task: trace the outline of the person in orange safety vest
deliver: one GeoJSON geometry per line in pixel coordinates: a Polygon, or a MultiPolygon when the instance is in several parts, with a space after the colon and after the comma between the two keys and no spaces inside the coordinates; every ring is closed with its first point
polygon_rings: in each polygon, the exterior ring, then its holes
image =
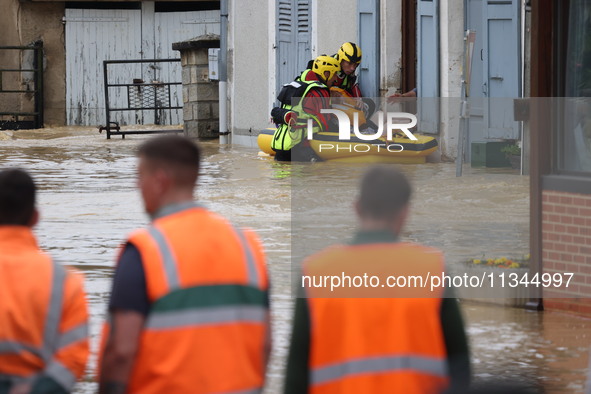
{"type": "Polygon", "coordinates": [[[104,349],[100,366],[100,393],[235,393],[259,393],[263,387],[270,342],[269,323],[269,285],[263,249],[255,232],[233,226],[230,222],[192,200],[199,170],[200,151],[196,144],[184,137],[168,135],[149,140],[139,148],[138,183],[146,210],[152,220],[150,227],[136,231],[128,238],[117,264],[109,306],[110,320],[103,334],[104,349]]]}
{"type": "Polygon", "coordinates": [[[89,353],[88,332],[88,313],[81,275],[69,272],[38,247],[32,228],[38,223],[39,215],[35,205],[36,189],[34,181],[28,173],[20,169],[7,169],[0,172],[0,393],[70,393],[77,379],[83,375],[89,353]]]}
{"type": "Polygon", "coordinates": [[[440,251],[413,243],[401,241],[399,237],[408,215],[411,187],[406,177],[400,172],[390,167],[377,166],[370,169],[362,179],[360,194],[355,206],[361,228],[349,244],[330,247],[310,257],[304,262],[301,279],[301,297],[296,299],[295,314],[284,388],[285,393],[335,394],[384,393],[439,393],[451,388],[460,392],[468,387],[470,376],[469,352],[462,319],[457,302],[450,289],[390,288],[372,282],[372,286],[343,286],[337,289],[321,285],[324,278],[338,277],[345,282],[347,278],[362,278],[364,272],[371,274],[384,283],[386,278],[403,276],[408,278],[419,275],[443,273],[443,257],[440,251]]]}

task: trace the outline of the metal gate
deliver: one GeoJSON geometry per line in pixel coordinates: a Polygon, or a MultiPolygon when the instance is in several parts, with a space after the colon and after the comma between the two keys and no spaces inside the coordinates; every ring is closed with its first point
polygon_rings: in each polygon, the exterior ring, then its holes
{"type": "Polygon", "coordinates": [[[98,131],[106,130],[108,139],[113,135],[121,135],[124,139],[126,134],[144,134],[174,132],[182,132],[184,129],[142,130],[121,130],[119,122],[111,121],[113,112],[131,113],[136,112],[144,113],[148,110],[152,112],[155,124],[160,124],[166,113],[175,110],[182,109],[182,103],[173,102],[173,95],[182,85],[182,81],[145,81],[140,78],[135,78],[130,81],[121,78],[121,73],[112,66],[121,65],[123,69],[129,69],[131,65],[145,65],[154,67],[158,64],[167,64],[180,63],[180,59],[144,59],[142,60],[109,60],[103,62],[106,126],[101,126],[98,131]]]}
{"type": "Polygon", "coordinates": [[[0,46],[0,105],[3,110],[0,114],[0,129],[8,129],[15,130],[20,129],[43,128],[43,45],[41,41],[29,46],[0,46]],[[13,55],[16,51],[18,55],[13,55]]]}

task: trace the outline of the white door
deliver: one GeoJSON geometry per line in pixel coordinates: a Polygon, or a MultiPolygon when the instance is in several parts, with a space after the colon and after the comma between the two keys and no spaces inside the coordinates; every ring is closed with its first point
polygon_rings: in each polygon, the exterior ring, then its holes
{"type": "MultiPolygon", "coordinates": [[[[66,49],[66,117],[68,125],[95,125],[104,124],[105,120],[103,60],[132,59],[141,59],[141,11],[126,9],[115,10],[91,9],[66,9],[65,17],[66,49]]],[[[119,83],[129,83],[141,73],[141,68],[138,64],[127,67],[118,67],[111,72],[110,80],[119,83]]],[[[123,112],[116,118],[123,124],[136,124],[136,114],[131,112],[123,112]]],[[[123,95],[114,95],[110,106],[126,106],[127,100],[123,95]]]]}
{"type": "MultiPolygon", "coordinates": [[[[172,44],[209,33],[220,35],[220,11],[215,9],[210,11],[166,12],[156,12],[154,18],[154,53],[153,58],[160,59],[179,58],[180,52],[172,50],[172,44]]],[[[149,78],[163,82],[182,81],[181,64],[177,63],[160,63],[149,69],[153,74],[149,78]]],[[[169,111],[161,109],[158,114],[158,124],[181,124],[183,119],[182,109],[169,111]]],[[[174,85],[170,97],[172,106],[183,106],[182,85],[174,85]]],[[[144,37],[144,42],[148,41],[144,37]]]]}

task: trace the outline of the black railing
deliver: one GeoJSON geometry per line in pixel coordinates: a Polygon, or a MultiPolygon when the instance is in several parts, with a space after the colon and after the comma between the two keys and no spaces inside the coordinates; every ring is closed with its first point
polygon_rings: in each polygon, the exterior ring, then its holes
{"type": "Polygon", "coordinates": [[[181,86],[183,82],[166,82],[154,81],[151,83],[146,83],[141,80],[134,80],[133,83],[110,83],[109,78],[109,65],[116,64],[159,63],[169,62],[168,63],[180,62],[180,59],[144,59],[140,60],[109,60],[103,61],[104,83],[106,118],[106,126],[100,126],[99,131],[106,130],[108,139],[113,135],[121,135],[124,139],[126,134],[145,134],[174,132],[176,133],[184,131],[181,129],[168,129],[156,130],[152,129],[140,130],[122,130],[118,122],[111,121],[111,116],[112,112],[121,111],[145,111],[154,110],[155,123],[159,124],[160,111],[165,110],[171,110],[183,109],[182,105],[173,105],[172,98],[173,94],[172,89],[175,86],[181,86]],[[124,89],[127,100],[126,106],[118,107],[112,107],[110,101],[110,89],[124,89]]]}
{"type": "Polygon", "coordinates": [[[43,106],[43,43],[40,41],[28,46],[0,46],[0,53],[5,54],[14,51],[18,51],[18,56],[2,56],[2,58],[17,58],[20,65],[23,64],[22,58],[23,53],[27,51],[33,51],[32,66],[22,66],[15,68],[9,66],[5,68],[0,65],[0,102],[8,100],[15,103],[14,108],[19,108],[19,110],[0,112],[0,129],[10,129],[14,130],[19,129],[42,128],[44,120],[43,106]],[[25,89],[17,88],[16,85],[23,86],[26,79],[23,75],[25,73],[33,73],[32,83],[33,82],[32,89],[27,83],[25,89]],[[23,110],[30,95],[33,95],[33,110],[23,110]],[[17,96],[16,100],[13,96],[17,96]]]}

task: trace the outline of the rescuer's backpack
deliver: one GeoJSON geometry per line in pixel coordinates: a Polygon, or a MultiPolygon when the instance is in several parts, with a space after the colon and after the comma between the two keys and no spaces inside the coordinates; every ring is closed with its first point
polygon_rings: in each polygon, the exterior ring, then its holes
{"type": "Polygon", "coordinates": [[[300,81],[293,81],[288,84],[284,84],[281,90],[277,97],[280,103],[288,106],[297,105],[297,102],[292,103],[293,98],[301,98],[307,88],[308,84],[300,81]]]}

